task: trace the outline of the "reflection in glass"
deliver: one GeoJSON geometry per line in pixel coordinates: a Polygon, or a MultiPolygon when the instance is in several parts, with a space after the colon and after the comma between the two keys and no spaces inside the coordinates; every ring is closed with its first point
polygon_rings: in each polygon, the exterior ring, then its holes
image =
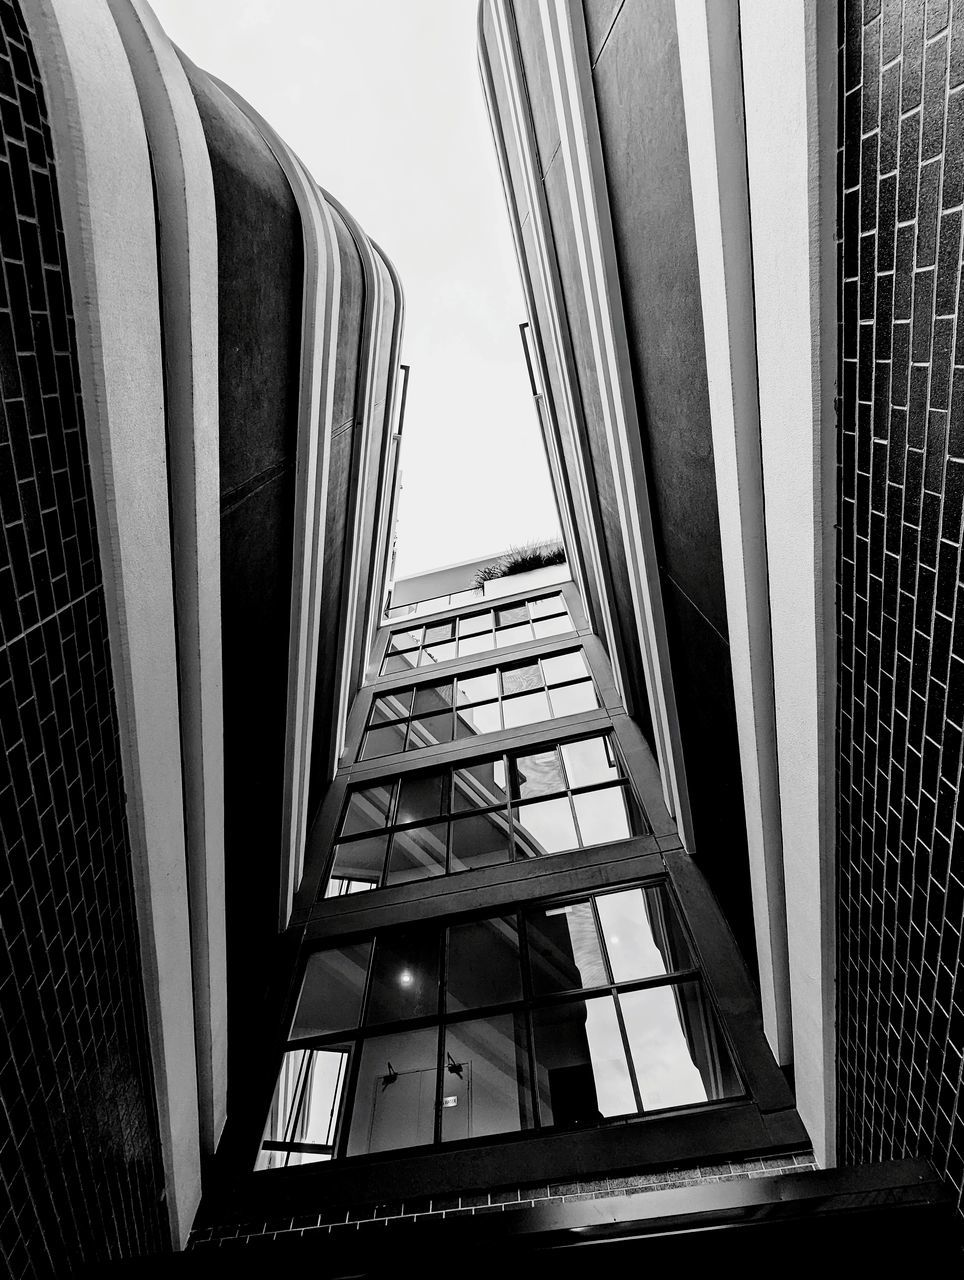
{"type": "Polygon", "coordinates": [[[439,932],[436,925],[422,925],[390,930],[379,935],[376,941],[365,1020],[367,1024],[388,1022],[434,1014],[438,1005],[439,932]]]}
{"type": "Polygon", "coordinates": [[[403,776],[401,780],[398,807],[395,821],[399,824],[437,817],[445,811],[443,789],[448,780],[446,771],[403,776]]]}
{"type": "Polygon", "coordinates": [[[493,671],[481,675],[459,678],[458,683],[458,689],[457,702],[462,703],[472,703],[497,699],[499,691],[497,673],[493,671]]]}
{"type": "Polygon", "coordinates": [[[585,1001],[569,1002],[534,1011],[533,1022],[536,1071],[536,1090],[542,1123],[568,1126],[593,1124],[606,1117],[635,1113],[637,1109],[612,997],[605,996],[585,1001]]]}
{"type": "Polygon", "coordinates": [[[392,654],[387,656],[382,667],[382,674],[396,674],[408,671],[416,667],[418,658],[418,650],[403,654],[392,654]]]}
{"type": "Polygon", "coordinates": [[[570,787],[580,787],[617,779],[620,775],[608,738],[600,736],[563,744],[561,748],[570,787]]]}
{"type": "Polygon", "coordinates": [[[506,814],[502,812],[462,818],[451,822],[451,859],[450,868],[452,872],[496,864],[508,861],[510,854],[506,814]]]}
{"type": "Polygon", "coordinates": [[[424,1145],[433,1142],[436,1098],[438,1027],[372,1037],[363,1044],[353,1107],[347,1154],[354,1155],[424,1145]]]}
{"type": "Polygon", "coordinates": [[[351,791],[342,830],[342,835],[352,835],[386,826],[389,820],[393,790],[393,783],[388,783],[359,789],[351,791]]]}
{"type": "Polygon", "coordinates": [[[556,594],[529,602],[530,616],[535,619],[559,613],[566,610],[563,598],[560,594],[556,594]]]}
{"type": "Polygon", "coordinates": [[[454,639],[454,620],[448,620],[443,622],[426,625],[424,643],[429,645],[454,639]]]}
{"type": "Polygon", "coordinates": [[[452,685],[450,681],[443,683],[435,683],[417,686],[415,692],[413,714],[417,716],[443,711],[450,707],[452,702],[452,685]]]}
{"type": "Polygon", "coordinates": [[[560,684],[588,677],[589,673],[581,650],[571,652],[542,659],[543,670],[547,684],[552,685],[560,684]]]}
{"type": "Polygon", "coordinates": [[[468,1021],[448,1027],[445,1034],[441,1097],[442,1140],[449,1141],[517,1131],[531,1126],[531,1105],[529,1100],[528,1061],[524,1016],[507,1014],[491,1018],[468,1021]]]}
{"type": "Polygon", "coordinates": [[[565,633],[572,630],[572,625],[567,615],[538,619],[532,625],[534,633],[536,638],[545,638],[553,635],[565,633]]]}
{"type": "Polygon", "coordinates": [[[675,911],[662,887],[652,886],[603,895],[596,898],[603,933],[615,981],[620,982],[666,974],[689,967],[694,963],[675,911]]]}
{"type": "Polygon", "coordinates": [[[420,661],[420,666],[424,667],[451,660],[456,656],[456,646],[454,642],[448,642],[425,647],[422,651],[420,661]]]}
{"type": "Polygon", "coordinates": [[[559,718],[594,710],[598,707],[598,702],[592,682],[588,680],[555,688],[549,691],[553,717],[559,718]]]}
{"type": "Polygon", "coordinates": [[[388,646],[388,653],[394,653],[419,647],[422,641],[423,629],[419,628],[397,632],[391,636],[388,646]]]}
{"type": "Polygon", "coordinates": [[[404,750],[407,725],[403,724],[371,727],[366,734],[361,755],[361,759],[369,759],[398,753],[404,750]]]}
{"type": "Polygon", "coordinates": [[[496,632],[496,644],[498,648],[508,647],[529,641],[533,638],[533,628],[529,623],[504,628],[496,632]]]}
{"type": "Polygon", "coordinates": [[[407,750],[414,750],[451,741],[453,736],[453,725],[452,710],[436,715],[427,715],[411,721],[407,750]]]}
{"type": "Polygon", "coordinates": [[[500,607],[495,610],[496,626],[501,627],[524,622],[528,620],[527,605],[524,603],[500,607]]]}
{"type": "Polygon", "coordinates": [[[538,662],[525,665],[507,668],[502,673],[502,680],[503,692],[508,695],[534,690],[541,689],[543,685],[543,681],[538,662]]]}
{"type": "Polygon", "coordinates": [[[572,797],[583,847],[625,839],[632,834],[627,809],[627,792],[622,786],[581,793],[572,797]]]}
{"type": "Polygon", "coordinates": [[[370,720],[370,724],[374,725],[393,721],[407,717],[410,713],[412,702],[413,689],[410,687],[402,690],[396,691],[389,695],[378,697],[374,700],[370,720]]]}
{"type": "Polygon", "coordinates": [[[517,856],[528,857],[561,852],[578,846],[575,827],[568,798],[561,798],[521,805],[512,812],[516,830],[516,846],[517,856]]]}
{"type": "Polygon", "coordinates": [[[414,828],[396,832],[393,837],[386,879],[388,885],[403,883],[444,874],[446,862],[446,823],[414,828]]]}
{"type": "Polygon", "coordinates": [[[520,999],[522,995],[518,930],[515,916],[508,916],[468,922],[450,927],[448,934],[448,952],[446,990],[446,1008],[450,1013],[520,999]]]}
{"type": "Polygon", "coordinates": [[[565,789],[565,779],[557,750],[552,749],[528,755],[517,757],[514,762],[514,794],[519,798],[524,799],[557,792],[565,789]]]}
{"type": "Polygon", "coordinates": [[[502,721],[498,702],[489,702],[472,707],[459,708],[456,713],[456,732],[458,739],[498,731],[502,728],[502,721]]]}
{"type": "Polygon", "coordinates": [[[456,770],[454,790],[453,811],[459,811],[472,808],[482,808],[504,803],[506,799],[505,778],[505,768],[502,758],[486,761],[456,770]]]}
{"type": "Polygon", "coordinates": [[[264,1133],[263,1146],[256,1165],[257,1169],[288,1167],[330,1160],[334,1153],[335,1138],[350,1051],[349,1046],[342,1044],[315,1050],[298,1050],[285,1054],[264,1133]],[[312,1146],[314,1150],[294,1151],[290,1149],[293,1144],[312,1146]]]}
{"type": "Polygon", "coordinates": [[[550,710],[546,692],[538,691],[505,699],[502,704],[505,727],[512,728],[550,718],[550,710]]]}
{"type": "Polygon", "coordinates": [[[696,981],[677,985],[656,987],[620,995],[620,1001],[644,1109],[649,1110],[688,1105],[738,1095],[742,1089],[713,1014],[696,981]]]}
{"type": "Polygon", "coordinates": [[[315,952],[309,956],[295,1016],[289,1038],[294,1039],[350,1029],[358,1025],[372,945],[372,939],[315,952]]]}
{"type": "Polygon", "coordinates": [[[375,889],[381,877],[387,852],[388,836],[381,835],[376,837],[365,838],[338,845],[328,887],[326,891],[326,897],[340,896],[346,892],[357,891],[340,887],[346,883],[361,886],[365,889],[375,889]]]}
{"type": "Polygon", "coordinates": [[[526,916],[526,924],[532,984],[535,995],[550,994],[567,990],[607,985],[608,979],[590,901],[586,901],[534,911],[526,916]]]}
{"type": "Polygon", "coordinates": [[[481,613],[462,618],[459,623],[459,638],[476,635],[486,632],[490,632],[492,627],[492,612],[488,610],[481,613]]]}

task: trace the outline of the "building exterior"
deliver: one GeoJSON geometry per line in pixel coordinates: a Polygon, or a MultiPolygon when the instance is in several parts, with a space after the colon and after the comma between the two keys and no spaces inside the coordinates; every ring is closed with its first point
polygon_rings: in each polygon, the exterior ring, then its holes
{"type": "Polygon", "coordinates": [[[0,118],[3,124],[0,502],[6,559],[0,568],[3,902],[4,1261],[11,1275],[209,1272],[254,1249],[329,1276],[394,1274],[411,1255],[473,1270],[584,1272],[587,1264],[814,1262],[855,1247],[869,1263],[949,1262],[960,1247],[963,875],[955,842],[962,728],[955,625],[962,531],[955,323],[961,275],[960,29],[949,4],[768,4],[761,0],[481,0],[479,66],[526,298],[525,353],[560,513],[567,564],[473,586],[477,563],[393,582],[392,549],[404,400],[402,287],[389,260],[251,107],[175,50],[142,0],[0,0],[0,118]]]}

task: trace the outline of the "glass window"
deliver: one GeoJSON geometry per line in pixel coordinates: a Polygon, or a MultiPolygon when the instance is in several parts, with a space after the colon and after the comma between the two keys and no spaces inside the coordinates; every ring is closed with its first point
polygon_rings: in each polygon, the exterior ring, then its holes
{"type": "Polygon", "coordinates": [[[538,619],[531,625],[536,638],[547,638],[553,635],[566,633],[572,630],[572,625],[567,615],[562,615],[555,617],[538,619]]]}
{"type": "Polygon", "coordinates": [[[466,704],[492,700],[496,700],[499,695],[498,672],[492,671],[485,674],[459,678],[457,700],[459,704],[466,704]]]}
{"type": "Polygon", "coordinates": [[[444,770],[401,777],[396,823],[401,824],[434,818],[446,811],[448,772],[444,770]]]}
{"type": "Polygon", "coordinates": [[[557,749],[548,750],[516,757],[514,764],[514,795],[522,799],[558,792],[565,789],[566,782],[557,749]]]}
{"type": "Polygon", "coordinates": [[[433,1142],[435,1129],[438,1027],[374,1036],[363,1042],[348,1142],[348,1155],[354,1155],[426,1145],[433,1142]]]}
{"type": "Polygon", "coordinates": [[[591,903],[584,901],[540,909],[526,914],[526,928],[532,984],[534,994],[545,994],[607,985],[608,979],[591,903]]]}
{"type": "Polygon", "coordinates": [[[424,643],[427,645],[454,640],[455,630],[455,624],[453,620],[448,620],[443,622],[427,625],[425,629],[424,643]]]}
{"type": "Polygon", "coordinates": [[[549,695],[551,710],[551,716],[556,719],[597,709],[599,703],[591,680],[577,683],[551,688],[549,695]]]}
{"type": "Polygon", "coordinates": [[[451,824],[451,857],[450,868],[452,872],[496,864],[508,861],[510,857],[510,849],[507,818],[503,811],[492,814],[470,815],[453,820],[451,824]]]}
{"type": "Polygon", "coordinates": [[[485,733],[496,732],[502,729],[502,719],[498,702],[492,702],[459,709],[456,716],[456,734],[459,739],[485,733]]]}
{"type": "Polygon", "coordinates": [[[352,835],[386,826],[389,820],[394,789],[393,782],[354,790],[350,795],[349,801],[342,827],[342,835],[352,835]]]}
{"type": "Polygon", "coordinates": [[[407,728],[407,723],[403,722],[396,725],[390,725],[370,728],[365,735],[361,755],[361,759],[369,759],[398,753],[404,750],[407,728]]]}
{"type": "Polygon", "coordinates": [[[693,958],[675,910],[663,889],[658,887],[637,888],[599,896],[597,902],[601,925],[615,982],[620,982],[666,974],[693,967],[693,958]]]}
{"type": "Polygon", "coordinates": [[[359,1022],[373,940],[368,940],[315,952],[309,956],[294,1020],[289,1039],[295,1039],[355,1028],[359,1022]]]}
{"type": "Polygon", "coordinates": [[[403,654],[389,654],[385,659],[382,666],[382,674],[396,674],[414,669],[418,664],[418,650],[403,654]]]}
{"type": "Polygon", "coordinates": [[[535,1010],[533,1014],[536,1093],[543,1125],[577,1126],[592,1125],[607,1117],[635,1113],[637,1108],[614,1004],[611,995],[594,999],[569,1002],[535,1010]]]}
{"type": "Polygon", "coordinates": [[[423,879],[444,874],[446,869],[446,842],[447,824],[422,826],[396,832],[393,836],[386,880],[388,885],[423,879]]]}
{"type": "Polygon", "coordinates": [[[497,628],[528,621],[528,609],[526,603],[521,603],[497,608],[495,613],[497,628]]]}
{"type": "Polygon", "coordinates": [[[531,1126],[528,1054],[524,1018],[521,1014],[509,1014],[457,1023],[446,1028],[444,1044],[444,1062],[441,1084],[441,1136],[443,1142],[518,1131],[531,1126]]]}
{"type": "Polygon", "coordinates": [[[626,839],[632,834],[627,807],[627,792],[621,787],[611,787],[600,790],[584,792],[572,796],[582,845],[587,846],[626,839]]]}
{"type": "Polygon", "coordinates": [[[450,642],[427,646],[422,650],[420,666],[428,666],[452,660],[456,657],[456,646],[454,642],[450,642]]]}
{"type": "Polygon", "coordinates": [[[383,872],[388,843],[387,834],[355,840],[337,845],[329,889],[335,881],[340,882],[335,891],[327,893],[326,896],[339,896],[345,892],[360,891],[341,886],[358,885],[365,889],[373,889],[377,887],[383,872]]]}
{"type": "Polygon", "coordinates": [[[607,736],[597,736],[563,744],[561,750],[565,763],[569,785],[575,788],[617,779],[620,775],[613,750],[607,736]]]}
{"type": "Polygon", "coordinates": [[[468,636],[458,641],[458,656],[462,658],[475,655],[489,650],[493,647],[491,631],[483,634],[468,636]]]}
{"type": "Polygon", "coordinates": [[[413,714],[417,716],[445,711],[452,703],[452,682],[446,682],[416,686],[414,699],[413,714]]]}
{"type": "Polygon", "coordinates": [[[550,686],[588,677],[589,673],[582,650],[575,651],[542,659],[542,666],[546,683],[550,686]]]}
{"type": "Polygon", "coordinates": [[[563,596],[558,593],[529,602],[530,616],[534,619],[565,612],[566,608],[563,596]]]}
{"type": "Polygon", "coordinates": [[[533,637],[533,629],[530,624],[526,623],[496,630],[496,644],[498,648],[505,648],[530,641],[533,637]]]}
{"type": "Polygon", "coordinates": [[[532,693],[518,695],[504,700],[502,705],[505,728],[511,728],[533,723],[550,718],[551,714],[546,692],[541,691],[532,693]]]}
{"type": "Polygon", "coordinates": [[[400,929],[393,929],[380,934],[376,941],[365,1020],[367,1024],[394,1022],[436,1013],[438,1006],[439,954],[439,928],[433,924],[400,929]]]}
{"type": "Polygon", "coordinates": [[[490,610],[465,617],[459,620],[458,630],[460,638],[479,634],[492,630],[492,614],[490,610]]]}
{"type": "Polygon", "coordinates": [[[522,999],[522,983],[517,919],[514,914],[458,924],[449,928],[446,991],[446,1008],[450,1013],[522,999]]]}
{"type": "Polygon", "coordinates": [[[502,690],[504,694],[511,695],[541,689],[543,685],[542,675],[538,662],[509,667],[502,670],[502,690]]]}
{"type": "Polygon", "coordinates": [[[507,799],[505,781],[505,765],[503,759],[499,758],[455,769],[453,811],[475,808],[483,808],[504,804],[507,799]]]}
{"type": "Polygon", "coordinates": [[[513,810],[513,819],[516,830],[516,856],[526,857],[541,856],[579,847],[568,797],[553,799],[529,803],[519,806],[513,810]]]}
{"type": "Polygon", "coordinates": [[[333,1157],[337,1125],[340,1113],[350,1051],[349,1045],[331,1045],[321,1049],[297,1050],[285,1053],[261,1148],[257,1169],[288,1167],[329,1160],[333,1157]],[[293,1151],[295,1144],[310,1149],[293,1151]]]}
{"type": "Polygon", "coordinates": [[[453,715],[451,709],[439,715],[428,715],[412,720],[407,745],[409,751],[428,747],[451,741],[453,737],[453,715]]]}
{"type": "Polygon", "coordinates": [[[411,687],[406,689],[394,691],[389,695],[374,699],[371,718],[371,724],[383,723],[406,718],[411,712],[413,690],[411,687]]]}

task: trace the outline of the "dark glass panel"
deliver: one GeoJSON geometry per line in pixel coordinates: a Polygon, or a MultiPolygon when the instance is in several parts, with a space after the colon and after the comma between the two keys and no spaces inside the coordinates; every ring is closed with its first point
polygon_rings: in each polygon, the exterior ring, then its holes
{"type": "Polygon", "coordinates": [[[289,1038],[294,1039],[354,1028],[358,1025],[373,940],[367,940],[313,953],[308,959],[297,1009],[289,1038]]]}
{"type": "Polygon", "coordinates": [[[505,767],[502,757],[486,761],[456,770],[453,805],[454,812],[474,808],[482,808],[502,804],[506,801],[505,776],[505,767]]]}
{"type": "Polygon", "coordinates": [[[495,608],[496,627],[503,627],[528,621],[528,612],[526,604],[522,603],[495,608]]]}
{"type": "Polygon", "coordinates": [[[597,736],[563,744],[561,748],[570,787],[590,786],[606,781],[615,780],[621,776],[608,738],[604,736],[597,736]]]}
{"type": "Polygon", "coordinates": [[[453,713],[451,709],[439,715],[427,715],[411,721],[407,750],[411,751],[449,742],[453,737],[453,713]]]}
{"type": "Polygon", "coordinates": [[[637,1109],[612,997],[605,996],[585,1001],[568,1002],[533,1011],[533,1021],[537,1096],[542,1123],[546,1125],[579,1126],[590,1125],[608,1117],[635,1113],[637,1109]]]}
{"type": "Polygon", "coordinates": [[[374,699],[370,723],[375,724],[401,719],[406,717],[410,714],[412,705],[413,689],[409,687],[374,699]]]}
{"type": "Polygon", "coordinates": [[[446,868],[446,838],[447,824],[443,822],[430,826],[412,828],[397,832],[393,837],[385,884],[395,884],[442,875],[446,868]]]}
{"type": "Polygon", "coordinates": [[[439,927],[432,924],[385,931],[377,937],[365,1021],[369,1025],[436,1014],[438,1006],[439,927]]]}
{"type": "Polygon", "coordinates": [[[516,856],[524,858],[556,853],[579,847],[568,796],[518,806],[514,811],[516,856]]]}
{"type": "Polygon", "coordinates": [[[368,730],[365,735],[361,755],[361,759],[370,759],[394,754],[404,751],[407,723],[401,724],[377,727],[368,730]]]}
{"type": "Polygon", "coordinates": [[[372,1037],[363,1043],[355,1092],[347,1154],[354,1155],[425,1145],[433,1142],[436,1108],[438,1027],[422,1029],[372,1037]]]}
{"type": "Polygon", "coordinates": [[[446,988],[446,1007],[449,1013],[522,999],[522,994],[517,917],[511,915],[453,925],[449,928],[446,988]]]}
{"type": "Polygon", "coordinates": [[[434,818],[448,811],[448,770],[437,770],[432,772],[403,776],[400,780],[400,788],[395,823],[400,824],[434,818]]]}
{"type": "Polygon", "coordinates": [[[452,1141],[518,1131],[532,1126],[527,1041],[524,1016],[506,1014],[490,1018],[458,1023],[446,1028],[441,1089],[442,1140],[452,1141]]]}
{"type": "Polygon", "coordinates": [[[598,700],[592,682],[588,680],[551,689],[549,695],[554,719],[591,711],[598,708],[598,700]]]}
{"type": "Polygon", "coordinates": [[[513,760],[513,773],[514,779],[513,792],[515,797],[525,799],[565,790],[566,783],[557,748],[517,757],[513,760]]]}
{"type": "Polygon", "coordinates": [[[691,967],[694,962],[675,910],[665,890],[657,885],[646,888],[635,888],[611,894],[599,895],[597,902],[601,925],[615,982],[623,982],[665,974],[691,967]]]}
{"type": "Polygon", "coordinates": [[[341,835],[352,835],[386,826],[390,819],[394,783],[387,783],[359,789],[351,791],[342,829],[341,835]]]}
{"type": "Polygon", "coordinates": [[[335,857],[326,897],[339,896],[344,892],[358,891],[350,888],[346,890],[343,886],[347,884],[368,889],[376,888],[381,878],[388,846],[388,836],[381,836],[364,838],[341,844],[336,847],[335,857]]]}
{"type": "Polygon", "coordinates": [[[417,686],[415,690],[413,715],[420,716],[444,711],[452,705],[452,682],[448,681],[417,686]]]}
{"type": "Polygon", "coordinates": [[[385,675],[406,672],[417,666],[418,654],[417,650],[404,654],[392,654],[387,656],[382,665],[381,674],[385,675]]]}
{"type": "Polygon", "coordinates": [[[454,640],[455,628],[454,619],[426,625],[424,643],[428,645],[454,640]]]}
{"type": "Polygon", "coordinates": [[[501,863],[509,860],[510,852],[507,817],[504,811],[490,814],[473,815],[453,820],[451,824],[451,857],[450,868],[453,872],[501,863]]]}
{"type": "Polygon", "coordinates": [[[743,1090],[714,1014],[696,981],[621,994],[619,998],[644,1109],[651,1110],[695,1104],[739,1095],[743,1090]]]}
{"type": "Polygon", "coordinates": [[[555,993],[567,990],[608,985],[608,978],[590,902],[584,901],[558,906],[538,909],[526,914],[526,925],[533,992],[538,995],[555,993]]]}
{"type": "Polygon", "coordinates": [[[388,644],[387,652],[392,654],[418,647],[422,641],[423,628],[419,627],[393,633],[388,644]]]}
{"type": "Polygon", "coordinates": [[[507,695],[516,694],[541,689],[544,684],[538,662],[534,662],[508,668],[502,671],[502,681],[503,693],[507,695]]]}

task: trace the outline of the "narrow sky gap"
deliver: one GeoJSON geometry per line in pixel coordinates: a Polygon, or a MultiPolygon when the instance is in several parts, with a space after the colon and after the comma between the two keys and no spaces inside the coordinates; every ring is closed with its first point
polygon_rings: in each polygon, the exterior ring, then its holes
{"type": "Polygon", "coordinates": [[[256,0],[154,0],[153,7],[169,35],[197,64],[239,90],[292,146],[325,188],[336,193],[398,267],[407,299],[403,359],[412,368],[404,435],[396,572],[401,576],[502,551],[530,539],[558,536],[558,523],[517,327],[526,315],[476,63],[476,0],[288,0],[272,7],[256,0]]]}

